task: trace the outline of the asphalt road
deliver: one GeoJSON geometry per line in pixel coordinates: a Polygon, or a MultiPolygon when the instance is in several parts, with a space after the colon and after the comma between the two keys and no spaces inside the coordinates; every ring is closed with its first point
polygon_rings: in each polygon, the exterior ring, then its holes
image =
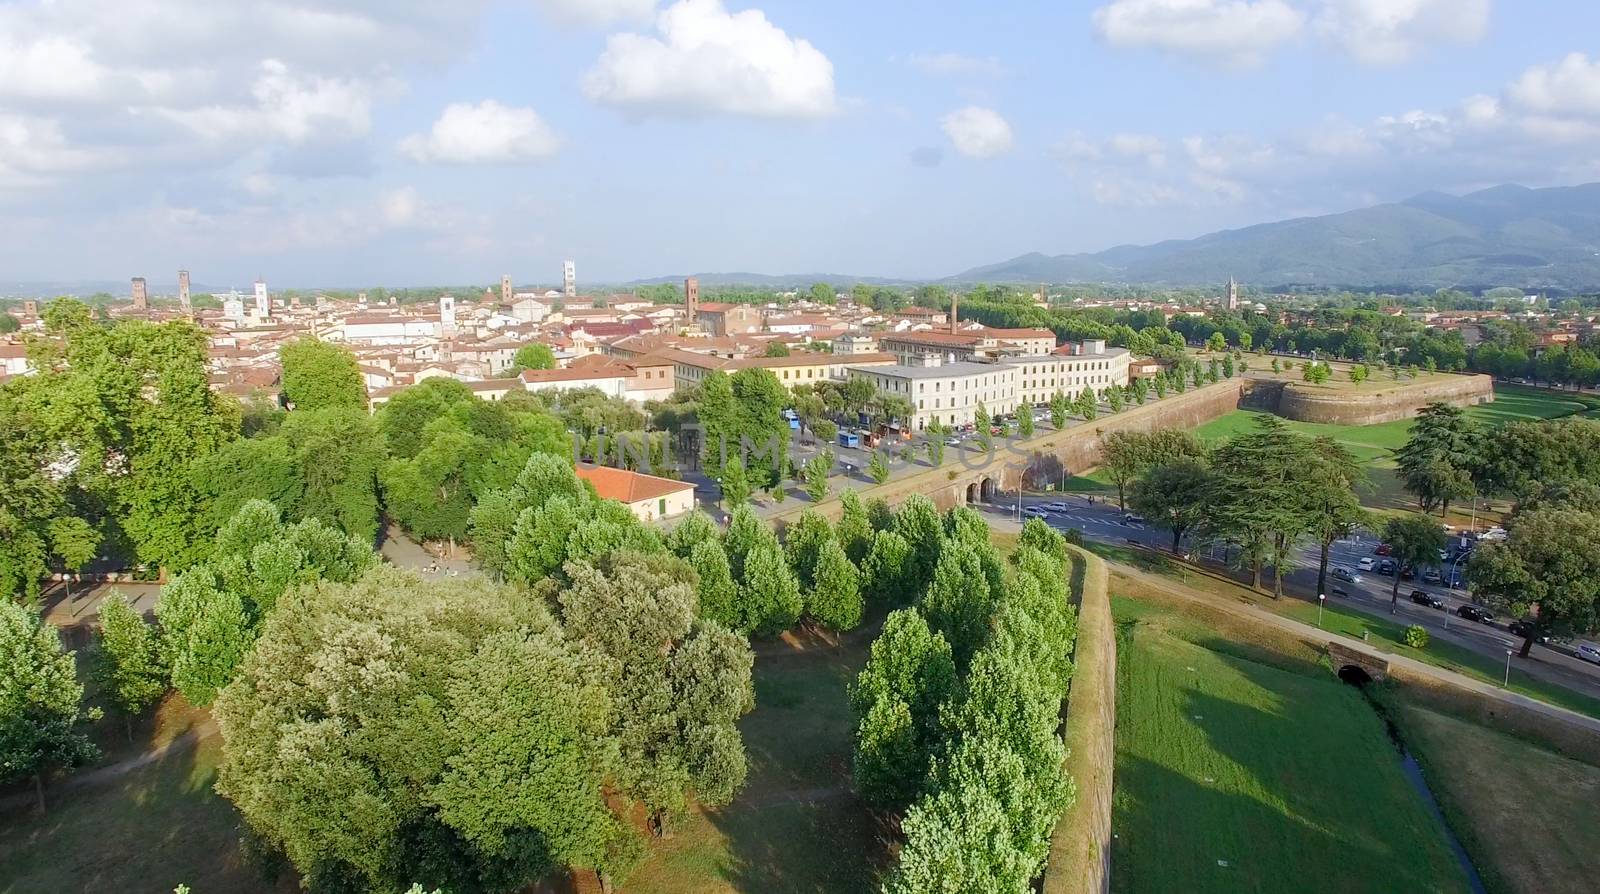
{"type": "MultiPolygon", "coordinates": [[[[1360,581],[1337,581],[1330,568],[1341,565],[1355,571],[1361,558],[1382,559],[1374,553],[1379,541],[1368,533],[1335,544],[1330,551],[1329,590],[1336,583],[1351,594],[1348,598],[1329,595],[1329,601],[1378,617],[1426,627],[1432,633],[1503,662],[1506,650],[1519,651],[1523,641],[1505,629],[1511,618],[1499,618],[1492,624],[1481,624],[1453,615],[1458,606],[1473,603],[1467,593],[1441,585],[1427,585],[1420,580],[1402,581],[1396,614],[1390,614],[1390,590],[1395,579],[1372,572],[1356,571],[1360,581]],[[1438,596],[1445,604],[1444,611],[1413,603],[1407,598],[1414,589],[1438,596]]],[[[1114,545],[1137,545],[1163,551],[1171,550],[1170,531],[1126,521],[1114,501],[1071,495],[1025,497],[1024,508],[1062,501],[1070,506],[1066,513],[1050,513],[1045,520],[1058,529],[1076,528],[1087,538],[1114,545]]],[[[1559,647],[1534,644],[1531,662],[1513,656],[1514,666],[1600,697],[1600,666],[1581,661],[1559,647]]],[[[1318,550],[1306,547],[1292,571],[1284,577],[1287,596],[1313,602],[1317,578],[1318,550]]],[[[1015,502],[1007,505],[1015,518],[1015,502]]],[[[989,507],[990,512],[1004,512],[998,507],[989,507]]],[[[1204,551],[1196,559],[1206,560],[1204,551]]]]}

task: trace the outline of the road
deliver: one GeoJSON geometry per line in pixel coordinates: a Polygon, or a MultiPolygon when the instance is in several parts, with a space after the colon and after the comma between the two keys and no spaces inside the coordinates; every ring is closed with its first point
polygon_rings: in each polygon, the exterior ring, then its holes
{"type": "MultiPolygon", "coordinates": [[[[1351,595],[1337,599],[1341,605],[1375,617],[1424,626],[1433,635],[1503,662],[1507,650],[1519,651],[1523,640],[1509,633],[1504,625],[1513,619],[1501,618],[1491,625],[1474,622],[1453,615],[1458,606],[1473,603],[1466,593],[1441,585],[1430,585],[1417,581],[1402,581],[1396,614],[1390,614],[1391,577],[1358,571],[1359,582],[1334,580],[1330,571],[1328,588],[1337,583],[1351,595]],[[1440,598],[1446,604],[1443,611],[1410,602],[1407,595],[1418,589],[1440,598]]],[[[1103,498],[1062,495],[1026,496],[1023,508],[1064,501],[1070,507],[1066,513],[1049,513],[1045,521],[1059,529],[1077,528],[1087,538],[1115,545],[1136,545],[1166,552],[1171,546],[1171,532],[1124,520],[1124,513],[1103,498]]],[[[1528,661],[1513,655],[1514,666],[1528,673],[1600,698],[1600,666],[1583,662],[1561,648],[1536,644],[1528,661]]],[[[1303,548],[1294,569],[1284,577],[1286,597],[1313,602],[1317,578],[1318,550],[1303,548]]],[[[1377,538],[1365,533],[1335,544],[1330,551],[1330,567],[1355,568],[1362,557],[1376,557],[1377,538]]],[[[1015,518],[1015,501],[1004,508],[988,507],[991,512],[1007,512],[1015,518]]],[[[1196,559],[1207,561],[1205,552],[1196,559]]]]}

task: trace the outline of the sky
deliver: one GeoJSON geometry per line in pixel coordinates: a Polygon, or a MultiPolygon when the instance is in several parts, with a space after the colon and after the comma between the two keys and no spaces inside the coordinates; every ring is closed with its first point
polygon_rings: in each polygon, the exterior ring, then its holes
{"type": "Polygon", "coordinates": [[[1575,0],[745,0],[0,0],[0,280],[76,281],[147,276],[154,290],[170,289],[181,266],[201,285],[242,288],[259,276],[286,287],[494,283],[507,272],[521,285],[559,282],[562,259],[576,260],[580,284],[718,270],[937,278],[1022,254],[1090,251],[1401,199],[1429,189],[1462,192],[1506,182],[1552,187],[1600,179],[1600,3],[1575,0]]]}

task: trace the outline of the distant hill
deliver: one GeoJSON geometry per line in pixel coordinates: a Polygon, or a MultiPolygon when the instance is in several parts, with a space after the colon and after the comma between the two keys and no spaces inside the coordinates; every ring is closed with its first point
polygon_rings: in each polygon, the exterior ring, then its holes
{"type": "Polygon", "coordinates": [[[772,275],[768,274],[732,272],[659,276],[625,283],[632,286],[666,284],[681,285],[686,277],[695,276],[702,286],[744,286],[775,289],[786,288],[805,289],[817,282],[821,282],[847,289],[853,284],[880,285],[884,286],[913,284],[922,281],[881,277],[817,273],[772,275]]]}
{"type": "Polygon", "coordinates": [[[1431,191],[1404,201],[1327,216],[1295,219],[1145,246],[1122,246],[1098,253],[1051,256],[1035,253],[950,276],[947,282],[1116,282],[1181,285],[1222,282],[1231,277],[1262,287],[1438,288],[1451,286],[1470,290],[1506,286],[1569,292],[1600,290],[1600,183],[1538,190],[1508,184],[1459,197],[1431,191]]]}

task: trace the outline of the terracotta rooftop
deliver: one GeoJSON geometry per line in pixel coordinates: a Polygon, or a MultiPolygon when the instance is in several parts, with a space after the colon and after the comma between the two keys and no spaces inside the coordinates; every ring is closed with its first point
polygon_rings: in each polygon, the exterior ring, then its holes
{"type": "Polygon", "coordinates": [[[574,469],[579,478],[589,482],[594,488],[598,497],[630,504],[662,497],[694,488],[692,484],[629,471],[600,466],[580,464],[574,469]]]}

